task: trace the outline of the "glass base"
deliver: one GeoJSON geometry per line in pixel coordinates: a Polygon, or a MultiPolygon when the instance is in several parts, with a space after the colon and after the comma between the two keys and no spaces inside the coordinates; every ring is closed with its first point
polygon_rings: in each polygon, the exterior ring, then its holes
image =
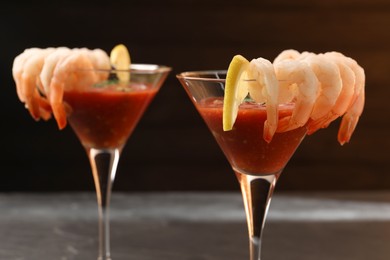
{"type": "Polygon", "coordinates": [[[278,179],[280,175],[281,171],[275,174],[269,175],[250,175],[241,173],[236,171],[236,175],[240,185],[247,219],[250,253],[250,260],[260,260],[261,252],[261,245],[262,235],[271,199],[278,179]]]}
{"type": "Polygon", "coordinates": [[[112,260],[112,258],[110,257],[98,257],[97,260],[112,260]]]}

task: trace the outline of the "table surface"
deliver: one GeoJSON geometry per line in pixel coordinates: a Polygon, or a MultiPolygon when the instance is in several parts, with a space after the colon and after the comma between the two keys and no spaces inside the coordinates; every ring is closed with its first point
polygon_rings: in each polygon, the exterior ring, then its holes
{"type": "MultiPolygon", "coordinates": [[[[248,259],[248,247],[247,230],[240,193],[124,193],[114,192],[111,203],[111,244],[113,260],[147,260],[164,259],[175,260],[231,260],[248,259]]],[[[307,260],[369,259],[373,260],[390,259],[390,193],[382,192],[314,193],[288,193],[276,192],[271,205],[263,237],[262,260],[307,260]]],[[[46,260],[97,259],[97,212],[96,199],[94,193],[56,193],[36,194],[2,193],[0,197],[0,259],[11,260],[46,260]]]]}

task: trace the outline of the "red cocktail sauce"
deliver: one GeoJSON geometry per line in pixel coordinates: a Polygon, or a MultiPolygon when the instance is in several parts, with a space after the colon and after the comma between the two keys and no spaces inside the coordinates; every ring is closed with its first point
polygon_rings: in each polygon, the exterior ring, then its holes
{"type": "MultiPolygon", "coordinates": [[[[239,109],[236,121],[231,131],[224,131],[222,127],[223,104],[221,99],[211,98],[202,101],[196,104],[197,108],[235,171],[253,175],[266,175],[276,173],[284,168],[287,163],[306,134],[306,127],[301,127],[297,129],[281,133],[276,133],[269,144],[263,138],[263,133],[264,123],[266,119],[266,111],[265,106],[254,103],[243,103],[239,109]]],[[[279,107],[279,117],[281,118],[292,114],[293,105],[283,105],[279,107]]]]}
{"type": "Polygon", "coordinates": [[[85,148],[98,148],[102,149],[109,148],[118,148],[123,146],[135,127],[150,102],[157,92],[157,88],[152,89],[143,85],[134,85],[131,89],[121,90],[121,86],[112,85],[111,86],[102,88],[92,88],[87,91],[66,91],[63,98],[69,111],[68,116],[68,120],[79,139],[85,148]]]}

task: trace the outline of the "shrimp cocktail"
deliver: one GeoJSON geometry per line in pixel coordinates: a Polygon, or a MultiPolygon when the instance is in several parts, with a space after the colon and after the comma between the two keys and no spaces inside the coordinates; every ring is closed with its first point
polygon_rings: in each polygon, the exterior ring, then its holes
{"type": "Polygon", "coordinates": [[[251,260],[259,260],[261,255],[261,238],[271,198],[277,181],[283,169],[305,136],[327,127],[338,118],[342,117],[337,139],[341,145],[349,142],[364,108],[365,92],[365,74],[363,69],[356,61],[337,52],[330,52],[319,54],[286,50],[279,54],[273,62],[263,58],[259,58],[249,61],[241,55],[234,56],[227,70],[183,72],[177,76],[198,111],[204,120],[234,170],[241,188],[247,218],[251,260]]]}
{"type": "Polygon", "coordinates": [[[13,65],[13,74],[19,99],[23,102],[31,115],[36,120],[47,120],[54,116],[59,129],[63,129],[69,123],[88,154],[93,175],[97,196],[99,219],[99,241],[98,260],[111,260],[110,251],[109,224],[109,205],[112,186],[121,152],[127,140],[139,121],[148,105],[156,94],[166,78],[171,69],[164,66],[144,64],[132,64],[128,50],[124,45],[116,45],[109,55],[101,49],[72,49],[64,47],[43,49],[37,48],[27,49],[15,58],[13,65]]]}

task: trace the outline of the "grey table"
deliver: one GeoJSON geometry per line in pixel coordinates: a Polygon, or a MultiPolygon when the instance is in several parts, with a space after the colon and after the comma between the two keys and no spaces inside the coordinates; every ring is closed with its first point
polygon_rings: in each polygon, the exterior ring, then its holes
{"type": "MultiPolygon", "coordinates": [[[[240,193],[124,193],[114,192],[111,207],[111,239],[113,260],[153,260],[157,259],[182,260],[248,260],[247,230],[240,193]]],[[[381,192],[331,193],[289,193],[275,192],[263,238],[263,260],[339,260],[364,260],[390,260],[390,193],[381,192]]],[[[97,214],[95,194],[89,193],[50,194],[0,194],[0,260],[69,260],[74,259],[95,260],[97,253],[97,214]]]]}

